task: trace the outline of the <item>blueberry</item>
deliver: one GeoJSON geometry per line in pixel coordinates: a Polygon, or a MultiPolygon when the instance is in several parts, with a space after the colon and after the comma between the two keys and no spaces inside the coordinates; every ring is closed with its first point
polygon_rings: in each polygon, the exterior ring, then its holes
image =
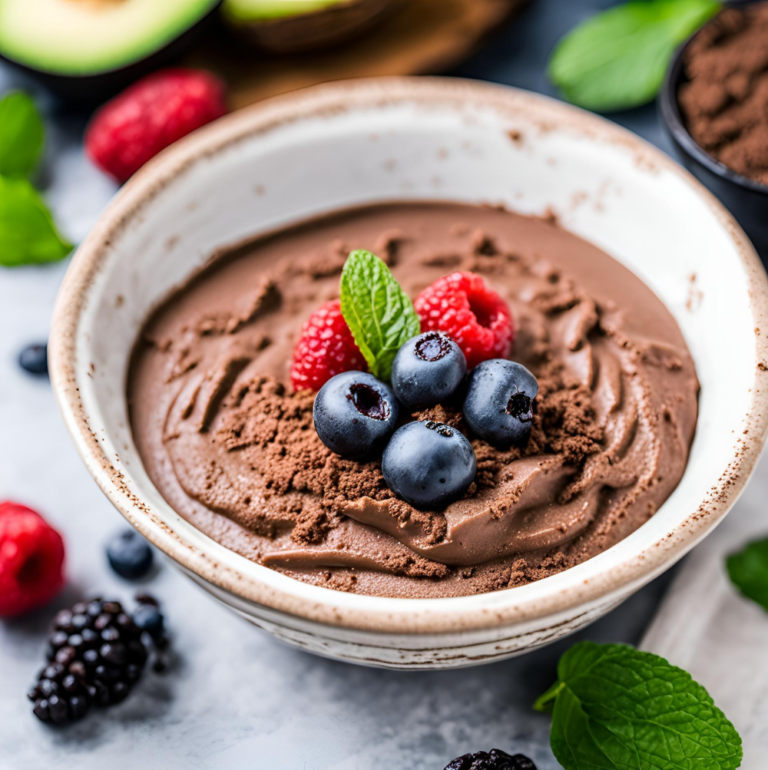
{"type": "Polygon", "coordinates": [[[353,371],[336,375],[325,384],[317,395],[314,405],[314,424],[321,441],[330,449],[341,456],[358,459],[372,456],[381,451],[396,427],[399,414],[399,404],[389,387],[368,373],[353,371]]]}
{"type": "Polygon", "coordinates": [[[20,352],[18,360],[20,367],[32,375],[43,376],[48,375],[47,343],[33,344],[26,347],[20,352]]]}
{"type": "Polygon", "coordinates": [[[503,359],[493,359],[481,363],[470,374],[463,410],[464,416],[472,431],[480,438],[498,447],[525,444],[530,436],[533,418],[534,400],[538,393],[538,381],[523,365],[503,359]]]}
{"type": "Polygon", "coordinates": [[[406,424],[395,433],[383,454],[382,471],[386,482],[390,489],[401,498],[420,509],[439,509],[462,497],[475,478],[476,470],[476,457],[471,444],[461,432],[447,425],[431,421],[420,421],[406,424]]]}
{"type": "Polygon", "coordinates": [[[130,580],[139,579],[147,575],[153,565],[153,556],[151,548],[144,538],[137,532],[133,530],[125,530],[110,540],[107,545],[107,556],[111,567],[119,575],[130,580]]]}
{"type": "Polygon", "coordinates": [[[435,331],[431,331],[412,338],[401,347],[394,360],[392,371],[392,387],[399,401],[409,409],[419,409],[445,402],[455,395],[462,383],[466,374],[467,368],[465,356],[457,344],[446,335],[435,331]]]}
{"type": "Polygon", "coordinates": [[[164,618],[156,606],[146,604],[142,604],[137,607],[133,614],[133,620],[136,626],[142,630],[147,631],[152,638],[157,638],[163,635],[164,631],[164,618]]]}

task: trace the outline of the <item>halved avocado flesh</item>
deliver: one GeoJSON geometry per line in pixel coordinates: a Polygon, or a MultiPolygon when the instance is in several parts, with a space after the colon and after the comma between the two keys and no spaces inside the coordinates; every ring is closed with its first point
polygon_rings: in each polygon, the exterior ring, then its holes
{"type": "Polygon", "coordinates": [[[268,21],[292,17],[315,12],[340,4],[349,4],[352,0],[224,0],[223,11],[226,17],[235,22],[253,22],[268,21]]]}
{"type": "Polygon", "coordinates": [[[0,0],[0,56],[36,70],[63,75],[91,75],[117,70],[147,57],[166,46],[201,20],[218,4],[220,0],[0,0]]]}

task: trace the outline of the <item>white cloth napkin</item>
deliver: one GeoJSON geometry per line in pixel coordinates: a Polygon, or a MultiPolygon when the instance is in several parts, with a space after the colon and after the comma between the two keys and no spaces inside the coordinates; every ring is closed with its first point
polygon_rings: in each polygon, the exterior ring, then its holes
{"type": "Polygon", "coordinates": [[[768,765],[768,612],[742,596],[729,581],[724,564],[725,557],[752,539],[768,537],[768,452],[762,458],[752,479],[734,509],[720,526],[689,556],[672,585],[642,642],[642,648],[660,655],[686,670],[709,691],[715,702],[735,725],[744,742],[744,759],[741,770],[764,770],[768,765]]]}

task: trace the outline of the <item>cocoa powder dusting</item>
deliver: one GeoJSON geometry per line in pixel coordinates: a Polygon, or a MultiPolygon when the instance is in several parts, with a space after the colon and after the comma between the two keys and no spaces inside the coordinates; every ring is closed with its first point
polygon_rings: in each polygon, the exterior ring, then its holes
{"type": "Polygon", "coordinates": [[[324,530],[331,526],[337,501],[366,496],[378,500],[393,497],[382,477],[379,461],[368,463],[344,459],[331,452],[323,445],[314,429],[312,413],[315,394],[309,391],[293,393],[272,378],[259,376],[240,386],[235,404],[227,404],[216,430],[214,441],[222,445],[230,452],[250,449],[266,487],[272,494],[285,495],[290,492],[308,492],[321,498],[323,509],[316,512],[317,524],[306,523],[297,539],[311,543],[318,535],[317,526],[324,530]]]}
{"type": "MultiPolygon", "coordinates": [[[[379,461],[365,462],[344,459],[325,448],[313,427],[314,394],[308,391],[293,393],[272,378],[258,377],[239,388],[235,404],[227,404],[216,430],[214,441],[234,453],[248,448],[267,489],[278,496],[293,492],[308,492],[321,498],[321,506],[310,518],[300,519],[300,532],[294,531],[293,538],[303,542],[313,542],[332,525],[340,506],[350,500],[366,497],[376,500],[394,500],[391,509],[401,519],[429,521],[437,516],[444,523],[442,515],[418,511],[394,496],[385,483],[379,461]]],[[[499,474],[512,460],[546,454],[559,454],[571,465],[580,467],[589,455],[599,451],[602,431],[596,422],[589,395],[562,376],[541,374],[531,439],[524,448],[498,449],[479,439],[471,439],[479,462],[476,483],[468,492],[469,497],[480,488],[495,486],[499,474]]],[[[443,422],[469,434],[458,406],[438,406],[414,413],[413,419],[443,422]]],[[[444,530],[444,524],[429,523],[430,530],[444,530]]]]}
{"type": "Polygon", "coordinates": [[[689,81],[680,87],[678,98],[688,130],[699,145],[715,158],[738,173],[764,184],[768,184],[768,3],[759,3],[743,9],[728,8],[702,29],[689,46],[685,56],[685,73],[689,81]]]}

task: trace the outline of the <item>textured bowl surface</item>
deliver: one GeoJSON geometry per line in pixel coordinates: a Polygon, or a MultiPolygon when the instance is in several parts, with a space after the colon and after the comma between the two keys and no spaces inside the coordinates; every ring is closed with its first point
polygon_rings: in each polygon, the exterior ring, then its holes
{"type": "Polygon", "coordinates": [[[51,341],[53,382],[68,428],[93,477],[124,516],[200,584],[245,617],[285,640],[319,653],[363,663],[407,668],[469,665],[516,654],[568,634],[600,616],[680,558],[726,514],[749,477],[764,442],[768,417],[768,282],[753,248],[730,216],[702,186],[659,151],[607,121],[546,98],[513,89],[454,80],[386,79],[333,84],[278,98],[234,114],[197,133],[160,155],[123,188],[75,256],[58,300],[51,341]],[[676,491],[649,522],[619,544],[584,564],[530,585],[472,597],[414,600],[359,596],[305,584],[246,560],[203,535],[174,512],[150,481],[135,448],[128,422],[125,386],[129,356],[138,331],[151,310],[222,247],[301,218],[348,205],[390,199],[440,199],[504,204],[523,213],[554,212],[566,227],[612,254],[651,286],[678,320],[694,357],[702,385],[699,423],[687,471],[676,491]]]}

